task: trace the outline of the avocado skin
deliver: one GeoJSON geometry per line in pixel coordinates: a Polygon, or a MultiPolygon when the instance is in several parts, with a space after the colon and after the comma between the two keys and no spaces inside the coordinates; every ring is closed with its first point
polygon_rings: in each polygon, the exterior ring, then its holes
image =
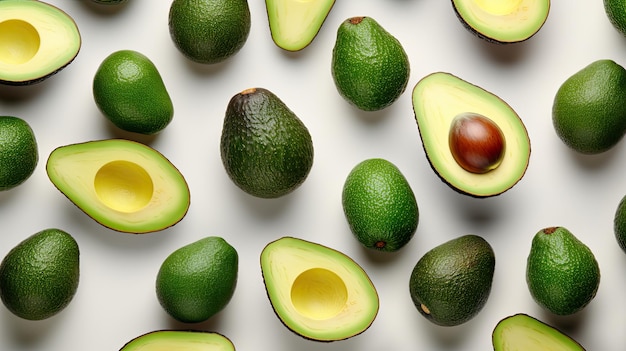
{"type": "Polygon", "coordinates": [[[543,308],[557,315],[571,315],[581,310],[592,301],[596,294],[600,283],[600,271],[599,266],[591,250],[567,229],[563,227],[548,227],[537,232],[533,238],[530,252],[527,259],[526,278],[529,290],[534,300],[543,308]]]}
{"type": "Polygon", "coordinates": [[[340,95],[350,103],[360,109],[366,111],[375,111],[384,109],[394,103],[405,90],[410,76],[410,66],[408,57],[400,42],[371,17],[353,17],[342,22],[337,31],[336,41],[332,53],[332,61],[331,70],[334,81],[340,95]]]}
{"type": "Polygon", "coordinates": [[[9,251],[0,264],[0,297],[7,308],[18,317],[29,320],[44,320],[60,312],[69,305],[78,288],[80,271],[79,264],[79,258],[80,254],[78,244],[70,234],[60,229],[50,228],[36,233],[25,239],[9,251]]]}
{"type": "Polygon", "coordinates": [[[469,234],[448,241],[432,249],[422,256],[415,265],[411,274],[409,286],[411,298],[417,309],[425,318],[435,324],[443,326],[454,326],[462,324],[475,317],[485,305],[490,294],[495,268],[495,254],[489,243],[480,236],[469,234]]]}
{"type": "Polygon", "coordinates": [[[313,164],[314,152],[310,133],[301,120],[272,92],[263,88],[252,88],[241,92],[232,97],[228,104],[224,120],[220,146],[222,161],[229,176],[236,185],[249,194],[263,198],[275,198],[288,194],[300,186],[307,177],[313,164]]]}

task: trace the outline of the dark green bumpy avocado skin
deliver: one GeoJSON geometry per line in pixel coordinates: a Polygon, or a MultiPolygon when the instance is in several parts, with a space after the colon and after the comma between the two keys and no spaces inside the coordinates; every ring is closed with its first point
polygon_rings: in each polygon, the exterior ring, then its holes
{"type": "Polygon", "coordinates": [[[231,180],[244,191],[254,196],[264,198],[276,198],[290,193],[302,184],[307,177],[312,166],[314,153],[311,135],[302,121],[274,94],[265,88],[255,88],[246,90],[233,96],[228,105],[225,115],[220,145],[222,161],[231,180]]]}

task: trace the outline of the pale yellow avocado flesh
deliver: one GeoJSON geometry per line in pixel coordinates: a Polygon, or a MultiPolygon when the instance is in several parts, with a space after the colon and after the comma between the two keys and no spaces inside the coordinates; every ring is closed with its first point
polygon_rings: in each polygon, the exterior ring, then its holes
{"type": "Polygon", "coordinates": [[[118,231],[133,233],[144,233],[162,230],[179,222],[185,215],[190,204],[190,195],[187,183],[180,172],[161,154],[146,145],[128,140],[112,139],[75,144],[59,147],[50,154],[46,166],[48,176],[54,185],[71,201],[93,219],[105,226],[118,231]]]}
{"type": "Polygon", "coordinates": [[[268,296],[275,312],[284,325],[304,338],[321,341],[342,340],[363,333],[373,322],[379,309],[379,299],[375,288],[365,271],[351,259],[342,253],[321,245],[292,237],[284,237],[267,245],[261,255],[261,267],[268,296]]]}
{"type": "Polygon", "coordinates": [[[40,1],[30,0],[1,0],[0,5],[0,81],[9,84],[27,84],[40,81],[59,71],[73,61],[80,49],[81,43],[81,37],[76,24],[70,16],[59,8],[40,1]]]}
{"type": "Polygon", "coordinates": [[[452,0],[455,10],[461,19],[474,31],[480,35],[498,42],[508,43],[524,41],[538,32],[547,19],[550,8],[550,0],[452,0]]]}
{"type": "Polygon", "coordinates": [[[226,337],[218,333],[210,332],[187,330],[158,330],[140,336],[128,342],[120,351],[170,351],[174,350],[197,351],[236,351],[233,343],[226,337]]]}
{"type": "Polygon", "coordinates": [[[492,341],[495,351],[541,351],[545,350],[556,351],[585,351],[583,347],[577,342],[559,330],[534,318],[524,314],[518,314],[507,317],[499,322],[494,329],[492,336],[492,341]]]}
{"type": "Polygon", "coordinates": [[[526,127],[515,111],[505,102],[495,95],[479,87],[448,73],[436,72],[425,77],[417,83],[413,91],[413,108],[425,152],[431,165],[438,175],[449,185],[463,193],[478,197],[486,197],[500,194],[515,185],[524,175],[528,165],[531,149],[526,127]],[[486,173],[474,173],[466,171],[455,160],[450,150],[448,137],[451,123],[455,116],[467,112],[480,114],[490,119],[498,125],[505,138],[505,151],[500,166],[486,173]]]}
{"type": "Polygon", "coordinates": [[[266,0],[266,7],[272,38],[276,45],[288,51],[297,51],[302,49],[309,45],[317,35],[336,0],[266,0]]]}

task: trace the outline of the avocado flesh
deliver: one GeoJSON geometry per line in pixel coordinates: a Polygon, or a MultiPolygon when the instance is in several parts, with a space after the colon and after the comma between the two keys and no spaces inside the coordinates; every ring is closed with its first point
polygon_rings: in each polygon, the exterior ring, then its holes
{"type": "Polygon", "coordinates": [[[52,151],[46,165],[46,172],[52,183],[70,200],[84,212],[102,225],[117,231],[139,234],[158,231],[174,225],[185,216],[190,204],[190,195],[187,183],[180,172],[162,154],[143,144],[127,140],[110,139],[62,146],[52,151]]]}
{"type": "Polygon", "coordinates": [[[307,339],[326,342],[346,339],[364,332],[373,322],[378,312],[379,302],[377,291],[365,271],[354,261],[343,253],[319,244],[291,237],[283,237],[267,245],[261,253],[261,268],[268,297],[276,314],[284,325],[292,331],[307,339]]]}
{"type": "Polygon", "coordinates": [[[459,19],[468,30],[478,36],[489,41],[499,43],[511,43],[520,42],[528,39],[538,32],[547,19],[550,8],[550,0],[452,0],[452,4],[459,19]]]}
{"type": "Polygon", "coordinates": [[[75,21],[66,13],[56,7],[40,1],[28,0],[2,0],[0,4],[0,83],[8,85],[26,85],[40,82],[58,72],[72,62],[79,52],[81,45],[81,37],[75,21]]]}
{"type": "Polygon", "coordinates": [[[513,187],[524,175],[528,165],[531,150],[529,137],[525,126],[515,111],[505,102],[497,96],[450,73],[436,72],[425,77],[416,84],[412,97],[415,116],[425,153],[433,169],[442,180],[458,192],[475,197],[486,197],[498,195],[513,187]],[[457,115],[468,112],[480,114],[487,117],[497,124],[505,137],[506,147],[503,157],[498,167],[485,173],[473,173],[465,170],[456,162],[450,150],[448,138],[451,123],[457,115]]]}
{"type": "Polygon", "coordinates": [[[558,351],[586,351],[583,347],[572,338],[553,327],[525,314],[516,314],[503,319],[495,326],[492,336],[492,340],[494,351],[541,351],[545,350],[558,351]]]}
{"type": "Polygon", "coordinates": [[[176,350],[199,351],[235,351],[235,348],[231,341],[223,335],[213,332],[186,330],[158,330],[144,334],[133,339],[123,346],[119,351],[163,351],[176,350]]]}
{"type": "Polygon", "coordinates": [[[266,0],[266,6],[269,24],[272,38],[277,46],[288,51],[298,51],[303,49],[309,45],[317,35],[334,4],[336,0],[266,0]]]}

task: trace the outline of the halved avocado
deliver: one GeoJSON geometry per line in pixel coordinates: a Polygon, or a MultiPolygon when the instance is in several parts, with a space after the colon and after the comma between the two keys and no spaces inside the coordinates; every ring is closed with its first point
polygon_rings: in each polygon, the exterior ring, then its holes
{"type": "Polygon", "coordinates": [[[298,51],[303,49],[309,45],[317,35],[334,4],[336,0],[266,0],[266,9],[272,38],[277,46],[288,51],[298,51]]]}
{"type": "Polygon", "coordinates": [[[119,351],[152,351],[175,350],[198,351],[235,351],[235,347],[229,338],[215,332],[188,330],[157,330],[139,336],[126,343],[119,351]]]}
{"type": "Polygon", "coordinates": [[[262,273],[268,297],[277,316],[288,329],[307,339],[328,342],[350,338],[367,330],[374,320],[378,312],[379,302],[377,291],[366,273],[357,263],[343,253],[319,244],[291,237],[284,237],[266,245],[261,254],[261,263],[262,273]]]}
{"type": "Polygon", "coordinates": [[[412,95],[414,113],[425,153],[431,166],[437,175],[452,188],[461,193],[475,197],[488,197],[498,195],[513,187],[525,174],[529,161],[531,149],[529,137],[525,125],[515,111],[504,101],[495,95],[454,75],[444,72],[435,72],[421,79],[414,88],[412,95]],[[466,170],[455,158],[451,148],[450,133],[457,117],[468,115],[481,116],[494,123],[500,130],[504,139],[503,152],[495,168],[480,173],[466,170]]]}
{"type": "Polygon", "coordinates": [[[26,85],[41,82],[64,68],[74,60],[81,48],[81,36],[75,22],[67,13],[56,7],[41,1],[31,0],[1,0],[0,5],[0,83],[8,85],[26,85]]]}
{"type": "Polygon", "coordinates": [[[80,209],[100,224],[116,231],[139,234],[163,230],[179,222],[186,214],[190,204],[190,194],[188,186],[183,176],[173,164],[159,152],[148,146],[137,142],[120,139],[111,139],[86,142],[57,147],[49,156],[46,166],[47,175],[53,184],[80,209]]]}
{"type": "Polygon", "coordinates": [[[492,343],[495,351],[514,351],[518,350],[531,351],[542,351],[546,350],[557,351],[585,351],[585,349],[576,341],[559,330],[535,318],[525,314],[519,313],[505,318],[499,321],[493,331],[492,336],[492,343]]]}
{"type": "Polygon", "coordinates": [[[504,44],[525,41],[537,33],[546,21],[550,10],[550,0],[452,0],[453,7],[457,16],[466,29],[481,38],[491,42],[504,44]]]}

